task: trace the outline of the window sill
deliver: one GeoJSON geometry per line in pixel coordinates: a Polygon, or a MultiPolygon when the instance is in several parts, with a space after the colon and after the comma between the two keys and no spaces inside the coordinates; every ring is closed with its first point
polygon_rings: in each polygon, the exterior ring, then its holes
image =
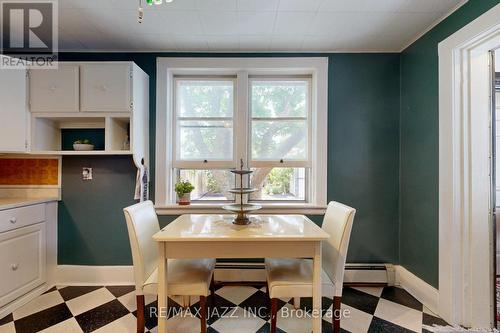
{"type": "MultiPolygon", "coordinates": [[[[231,213],[221,208],[225,203],[195,203],[185,206],[181,206],[176,204],[164,205],[156,205],[155,208],[158,215],[171,215],[194,214],[229,214],[231,213]]],[[[255,214],[293,214],[316,215],[324,215],[326,210],[326,206],[299,203],[301,204],[287,203],[263,203],[261,209],[255,212],[255,214]]]]}

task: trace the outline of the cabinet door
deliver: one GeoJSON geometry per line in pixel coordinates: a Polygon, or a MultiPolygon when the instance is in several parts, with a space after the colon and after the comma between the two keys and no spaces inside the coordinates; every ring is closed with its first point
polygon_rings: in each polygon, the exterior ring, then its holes
{"type": "Polygon", "coordinates": [[[27,149],[27,120],[28,116],[27,112],[27,86],[26,69],[0,69],[0,152],[25,152],[27,149]]]}
{"type": "Polygon", "coordinates": [[[131,65],[127,63],[108,63],[106,64],[100,63],[98,64],[83,64],[81,67],[81,111],[96,112],[127,112],[131,111],[131,65]]]}
{"type": "Polygon", "coordinates": [[[0,274],[2,282],[0,285],[0,307],[8,303],[25,294],[45,282],[46,251],[45,236],[45,222],[33,225],[0,234],[0,274]]]}
{"type": "Polygon", "coordinates": [[[79,112],[79,66],[76,64],[69,64],[59,63],[58,69],[34,69],[30,70],[30,108],[31,112],[79,112]]]}

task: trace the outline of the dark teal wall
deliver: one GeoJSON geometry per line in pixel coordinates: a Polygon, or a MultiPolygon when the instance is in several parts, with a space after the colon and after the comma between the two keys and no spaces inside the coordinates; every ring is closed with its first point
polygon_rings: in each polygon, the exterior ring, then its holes
{"type": "Polygon", "coordinates": [[[399,55],[351,54],[347,55],[334,55],[330,57],[329,90],[328,158],[328,199],[343,202],[357,209],[348,256],[350,262],[398,262],[398,226],[396,222],[399,215],[398,206],[399,164],[395,157],[399,156],[399,55]]]}
{"type": "Polygon", "coordinates": [[[400,263],[412,272],[434,286],[438,287],[438,156],[438,43],[446,38],[500,2],[496,0],[469,0],[467,3],[414,43],[401,54],[401,147],[400,166],[401,170],[400,187],[400,263]]]}
{"type": "MultiPolygon", "coordinates": [[[[150,77],[150,117],[151,167],[154,175],[154,146],[155,140],[156,56],[200,56],[223,57],[248,56],[329,56],[329,67],[328,200],[338,200],[357,208],[357,214],[348,258],[349,262],[398,262],[399,123],[400,88],[399,79],[399,54],[205,54],[101,53],[72,53],[60,55],[60,59],[68,61],[127,60],[136,62],[150,77]]],[[[59,264],[115,265],[130,264],[131,258],[122,208],[133,202],[133,182],[135,175],[131,159],[126,157],[63,157],[63,195],[59,210],[59,264]],[[90,160],[94,166],[95,182],[81,182],[81,167],[87,166],[90,160]],[[104,182],[98,182],[97,178],[109,178],[104,182]]],[[[159,218],[162,226],[172,220],[171,216],[163,216],[159,218]]],[[[321,217],[314,216],[315,223],[321,224],[321,217]]]]}
{"type": "Polygon", "coordinates": [[[104,157],[98,156],[65,156],[63,160],[62,179],[62,200],[59,204],[58,215],[58,264],[99,265],[127,265],[131,263],[131,257],[126,226],[123,215],[122,208],[134,203],[133,198],[136,169],[131,158],[127,156],[104,157]],[[82,181],[82,167],[93,167],[93,181],[82,181]]]}

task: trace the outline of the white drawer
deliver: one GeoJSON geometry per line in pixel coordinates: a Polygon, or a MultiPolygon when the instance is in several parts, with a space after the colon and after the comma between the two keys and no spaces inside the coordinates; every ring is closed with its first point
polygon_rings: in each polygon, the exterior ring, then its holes
{"type": "Polygon", "coordinates": [[[0,275],[1,279],[0,288],[0,307],[8,303],[25,294],[45,282],[46,251],[45,238],[45,223],[40,223],[22,228],[6,232],[0,234],[0,275]]]}
{"type": "Polygon", "coordinates": [[[33,224],[45,221],[45,204],[39,204],[5,210],[0,211],[0,232],[8,231],[33,224]]]}

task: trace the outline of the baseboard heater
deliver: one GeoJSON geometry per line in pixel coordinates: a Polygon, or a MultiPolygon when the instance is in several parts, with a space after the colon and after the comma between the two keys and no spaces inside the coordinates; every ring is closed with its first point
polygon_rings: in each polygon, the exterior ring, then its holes
{"type": "MultiPolygon", "coordinates": [[[[344,284],[361,285],[368,285],[373,284],[378,285],[382,284],[387,285],[394,285],[395,276],[394,268],[392,264],[346,264],[344,279],[344,284]]],[[[266,280],[265,271],[265,267],[263,263],[229,263],[225,262],[216,264],[215,273],[215,280],[226,282],[262,282],[266,280]]]]}

